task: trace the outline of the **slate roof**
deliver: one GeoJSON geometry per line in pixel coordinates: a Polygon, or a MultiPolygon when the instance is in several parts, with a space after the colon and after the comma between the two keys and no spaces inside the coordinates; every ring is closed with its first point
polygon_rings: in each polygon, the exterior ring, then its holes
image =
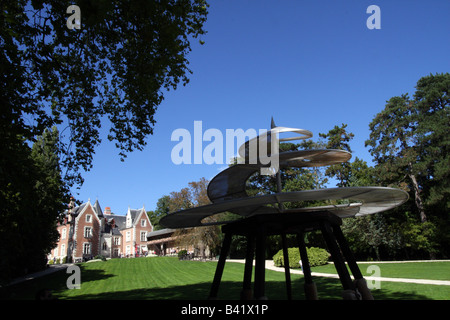
{"type": "Polygon", "coordinates": [[[135,221],[138,217],[142,209],[136,209],[138,210],[133,209],[129,209],[132,223],[133,225],[135,221]]]}
{"type": "Polygon", "coordinates": [[[153,231],[148,233],[147,236],[148,239],[156,236],[165,235],[169,235],[173,233],[176,229],[165,228],[167,229],[156,230],[158,231],[153,231]]]}
{"type": "MultiPolygon", "coordinates": [[[[103,212],[99,203],[97,199],[94,204],[92,206],[95,212],[99,218],[103,218],[104,217],[103,212]]],[[[86,202],[72,209],[74,216],[76,216],[83,211],[88,202],[86,202]]],[[[63,213],[67,214],[68,212],[68,210],[67,210],[63,213]]]]}
{"type": "MultiPolygon", "coordinates": [[[[109,234],[112,230],[112,235],[121,235],[120,230],[126,229],[126,225],[127,215],[117,215],[113,213],[109,215],[104,214],[99,202],[97,198],[94,204],[91,204],[95,212],[99,218],[106,218],[108,223],[105,224],[104,232],[109,234]],[[115,228],[111,228],[110,224],[114,218],[115,228]]],[[[131,220],[132,225],[133,225],[141,212],[144,208],[139,209],[127,209],[130,214],[131,220]]],[[[90,200],[72,209],[72,212],[75,217],[82,212],[90,200]]],[[[66,215],[68,214],[68,210],[65,210],[64,214],[66,215]]]]}
{"type": "Polygon", "coordinates": [[[93,208],[99,218],[102,218],[103,216],[103,212],[100,205],[98,201],[98,199],[96,199],[95,204],[94,202],[93,208]]]}
{"type": "Polygon", "coordinates": [[[113,218],[115,221],[116,226],[120,229],[125,229],[126,225],[126,216],[113,215],[112,217],[111,215],[111,219],[113,218]]]}

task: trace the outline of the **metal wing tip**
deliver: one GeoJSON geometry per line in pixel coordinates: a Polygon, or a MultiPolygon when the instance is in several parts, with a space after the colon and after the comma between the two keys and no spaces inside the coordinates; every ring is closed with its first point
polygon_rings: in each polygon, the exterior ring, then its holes
{"type": "Polygon", "coordinates": [[[271,118],[271,129],[275,128],[276,126],[273,119],[273,115],[271,118]]]}

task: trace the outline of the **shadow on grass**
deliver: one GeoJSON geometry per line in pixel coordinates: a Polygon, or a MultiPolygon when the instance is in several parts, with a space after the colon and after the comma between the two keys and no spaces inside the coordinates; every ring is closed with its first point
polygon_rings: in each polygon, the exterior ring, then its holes
{"type": "MultiPolygon", "coordinates": [[[[70,297],[61,297],[62,299],[79,300],[203,300],[207,299],[210,289],[211,283],[204,283],[163,288],[135,289],[126,291],[108,292],[97,294],[83,294],[70,297]]],[[[342,287],[338,279],[316,278],[314,280],[317,286],[320,300],[341,300],[342,287]]],[[[414,293],[400,292],[392,292],[377,290],[373,292],[375,300],[424,300],[428,299],[426,296],[414,293]]],[[[218,300],[238,300],[242,286],[241,282],[225,281],[221,283],[218,296],[218,300]]],[[[265,285],[266,296],[271,300],[286,300],[287,298],[285,283],[280,281],[268,281],[265,285]]],[[[303,279],[292,283],[293,300],[305,300],[303,289],[303,279]]]]}
{"type": "MultiPolygon", "coordinates": [[[[43,289],[50,289],[55,297],[63,296],[61,294],[67,290],[67,281],[72,273],[66,273],[66,270],[61,270],[51,274],[35,279],[26,281],[15,285],[4,287],[0,289],[0,300],[34,300],[38,292],[43,289]]],[[[115,277],[111,274],[108,274],[102,270],[88,269],[83,265],[79,265],[82,277],[81,282],[84,283],[115,277]]]]}
{"type": "MultiPolygon", "coordinates": [[[[211,286],[211,282],[202,282],[195,284],[175,286],[163,288],[143,288],[119,291],[114,291],[92,294],[83,294],[82,290],[68,290],[66,284],[69,275],[64,271],[60,271],[51,275],[8,287],[2,288],[0,298],[4,300],[19,300],[34,299],[37,292],[44,288],[50,289],[57,298],[63,300],[203,300],[207,299],[211,286]]],[[[313,281],[317,284],[319,300],[341,300],[342,286],[338,279],[315,277],[313,281]]],[[[375,300],[426,300],[430,297],[412,292],[399,292],[391,290],[372,290],[375,300]]],[[[238,300],[242,286],[241,281],[223,281],[219,289],[218,300],[238,300]]],[[[286,288],[284,281],[266,281],[265,292],[269,300],[287,300],[286,288]]],[[[106,273],[102,270],[92,270],[81,265],[82,283],[107,279],[116,276],[106,273]]],[[[294,300],[305,300],[303,288],[304,279],[300,277],[292,280],[292,291],[294,300]]]]}

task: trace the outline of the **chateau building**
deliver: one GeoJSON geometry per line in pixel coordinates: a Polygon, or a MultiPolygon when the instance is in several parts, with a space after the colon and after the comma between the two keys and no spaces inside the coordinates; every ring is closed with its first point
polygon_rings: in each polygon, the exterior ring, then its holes
{"type": "Polygon", "coordinates": [[[64,214],[62,220],[57,226],[60,237],[56,247],[51,252],[48,257],[50,259],[58,259],[62,262],[64,258],[71,258],[75,262],[91,259],[98,255],[110,258],[119,257],[135,257],[148,254],[148,246],[147,235],[153,231],[153,227],[147,214],[144,207],[140,209],[134,210],[129,208],[125,216],[112,214],[110,207],[106,207],[103,212],[97,199],[93,205],[89,199],[88,202],[74,208],[69,208],[64,214]]]}

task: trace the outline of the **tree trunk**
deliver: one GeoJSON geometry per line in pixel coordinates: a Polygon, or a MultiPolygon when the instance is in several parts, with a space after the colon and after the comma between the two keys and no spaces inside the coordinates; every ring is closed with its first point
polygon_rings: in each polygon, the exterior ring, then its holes
{"type": "MultiPolygon", "coordinates": [[[[424,210],[422,200],[420,196],[420,191],[415,175],[411,173],[409,173],[409,178],[411,179],[413,186],[415,197],[415,203],[417,208],[419,212],[421,222],[426,222],[427,218],[424,210]]],[[[408,166],[409,166],[410,172],[412,172],[412,166],[410,162],[408,166]]]]}

